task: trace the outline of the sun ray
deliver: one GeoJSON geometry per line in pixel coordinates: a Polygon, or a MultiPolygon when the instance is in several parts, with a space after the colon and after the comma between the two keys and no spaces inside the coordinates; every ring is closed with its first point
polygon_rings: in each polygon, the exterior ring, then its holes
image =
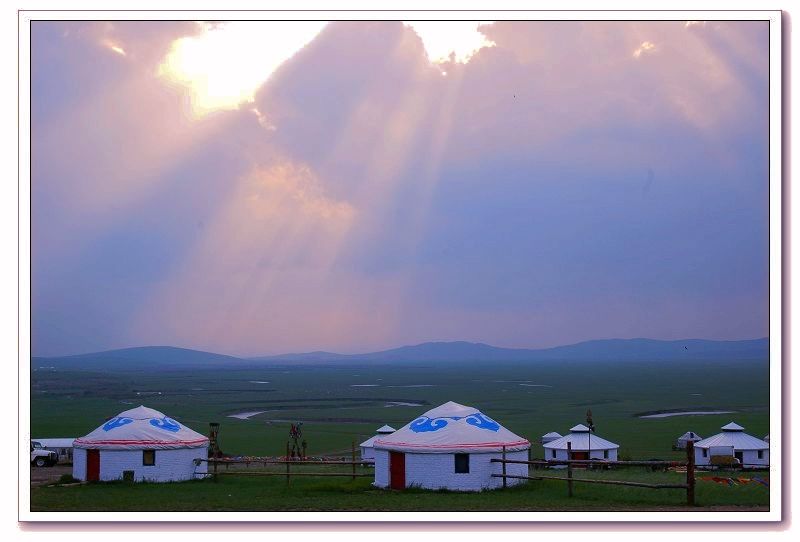
{"type": "Polygon", "coordinates": [[[217,24],[203,23],[203,31],[198,35],[181,38],[175,41],[158,69],[158,75],[166,80],[186,87],[191,95],[193,112],[198,116],[203,116],[215,110],[236,109],[243,103],[252,102],[256,91],[277,68],[316,37],[327,23],[318,21],[238,21],[217,24]]]}

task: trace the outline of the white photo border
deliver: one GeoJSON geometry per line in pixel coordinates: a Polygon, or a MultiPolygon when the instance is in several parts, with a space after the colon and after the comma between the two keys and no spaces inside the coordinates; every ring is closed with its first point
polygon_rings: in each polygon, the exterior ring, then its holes
{"type": "Polygon", "coordinates": [[[29,522],[341,522],[674,522],[778,522],[783,519],[783,418],[783,293],[782,138],[782,13],[778,11],[677,10],[673,11],[518,11],[500,10],[448,11],[328,10],[296,11],[289,10],[247,11],[201,10],[126,11],[122,10],[18,11],[19,63],[19,120],[18,131],[19,153],[18,179],[19,191],[19,298],[18,399],[19,403],[18,438],[18,521],[29,522]],[[670,511],[658,512],[487,512],[466,514],[458,512],[192,512],[36,512],[30,510],[30,469],[27,450],[30,437],[31,238],[30,137],[30,24],[35,21],[51,20],[112,21],[137,20],[357,20],[716,20],[769,21],[769,258],[769,308],[771,484],[769,512],[670,511]]]}

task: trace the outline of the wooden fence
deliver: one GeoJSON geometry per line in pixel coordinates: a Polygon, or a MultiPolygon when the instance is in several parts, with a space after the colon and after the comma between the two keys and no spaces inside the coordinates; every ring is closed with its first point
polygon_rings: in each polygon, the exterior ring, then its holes
{"type": "MultiPolygon", "coordinates": [[[[686,491],[686,497],[687,505],[693,506],[695,502],[695,467],[693,443],[689,442],[687,446],[687,458],[686,462],[668,461],[631,461],[585,460],[515,460],[507,459],[505,446],[503,449],[501,459],[493,458],[491,462],[502,463],[502,474],[492,474],[492,477],[499,477],[503,479],[503,488],[507,487],[507,479],[548,480],[559,480],[567,482],[568,493],[569,497],[573,497],[573,483],[590,483],[639,487],[651,489],[681,489],[686,491]],[[602,467],[614,465],[623,466],[686,467],[686,481],[682,484],[655,484],[632,481],[573,478],[573,465],[583,466],[602,467]],[[529,476],[506,474],[506,464],[522,464],[540,466],[567,465],[567,476],[529,476]]],[[[568,457],[571,457],[571,443],[568,443],[568,457]]]]}
{"type": "Polygon", "coordinates": [[[353,442],[351,460],[322,460],[292,459],[288,454],[282,459],[277,459],[270,457],[251,457],[240,459],[218,458],[211,458],[204,460],[212,470],[211,474],[214,481],[219,476],[231,475],[240,476],[285,476],[288,486],[292,477],[302,476],[327,477],[350,477],[354,480],[359,477],[373,477],[373,473],[357,473],[356,466],[374,465],[374,461],[366,460],[356,460],[355,444],[353,442]],[[300,467],[305,465],[328,466],[350,466],[349,472],[322,472],[292,471],[292,466],[300,467]],[[232,471],[228,470],[231,465],[244,465],[248,467],[261,465],[265,468],[272,465],[285,465],[285,471],[277,471],[271,472],[238,470],[232,471]],[[224,465],[225,471],[219,469],[224,465]]]}

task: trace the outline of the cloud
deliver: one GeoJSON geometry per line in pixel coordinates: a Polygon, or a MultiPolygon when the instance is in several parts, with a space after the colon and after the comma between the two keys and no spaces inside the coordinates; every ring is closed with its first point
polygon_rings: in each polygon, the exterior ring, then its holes
{"type": "MultiPolygon", "coordinates": [[[[401,22],[334,22],[276,68],[252,74],[261,84],[248,103],[199,118],[192,113],[192,91],[156,75],[177,41],[202,31],[196,24],[101,23],[33,25],[33,349],[38,353],[65,353],[140,344],[172,344],[246,354],[309,349],[361,350],[431,339],[467,339],[519,346],[547,345],[605,336],[741,338],[767,333],[767,25],[737,22],[693,25],[677,22],[497,22],[479,27],[489,46],[472,49],[471,56],[435,64],[425,38],[401,22]]],[[[252,61],[254,52],[246,49],[232,62],[252,61]]]]}
{"type": "Polygon", "coordinates": [[[474,21],[412,21],[406,22],[423,41],[428,60],[435,64],[444,64],[451,62],[466,63],[481,49],[494,46],[493,42],[487,39],[485,35],[481,33],[480,28],[488,23],[474,21]]]}
{"type": "Polygon", "coordinates": [[[640,58],[642,54],[656,49],[656,45],[649,41],[644,41],[633,53],[634,58],[640,58]]]}

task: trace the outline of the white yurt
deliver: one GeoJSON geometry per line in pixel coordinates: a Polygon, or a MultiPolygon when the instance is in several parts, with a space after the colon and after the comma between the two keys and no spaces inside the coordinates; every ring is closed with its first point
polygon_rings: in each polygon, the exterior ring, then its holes
{"type": "Polygon", "coordinates": [[[676,440],[676,448],[681,449],[686,449],[688,442],[693,442],[695,443],[703,439],[696,433],[692,431],[688,431],[685,433],[676,440]]]}
{"type": "Polygon", "coordinates": [[[375,439],[383,435],[393,434],[397,430],[388,425],[384,425],[376,430],[376,434],[360,444],[361,458],[363,460],[374,460],[374,448],[373,444],[375,439]]]}
{"type": "Polygon", "coordinates": [[[556,460],[560,461],[569,460],[581,460],[594,459],[616,461],[619,445],[593,434],[585,425],[580,424],[570,429],[570,433],[560,438],[544,444],[545,460],[556,460]],[[571,444],[571,456],[568,458],[568,444],[571,444]]]}
{"type": "MultiPolygon", "coordinates": [[[[376,438],[374,442],[375,458],[375,486],[384,488],[401,489],[408,487],[418,487],[428,489],[445,489],[461,491],[477,491],[502,487],[502,479],[490,475],[502,473],[502,464],[490,462],[494,458],[501,458],[505,446],[507,459],[527,460],[527,451],[530,447],[529,441],[511,432],[475,408],[452,402],[447,403],[426,412],[392,434],[376,438]]],[[[526,464],[506,464],[506,474],[526,476],[528,471],[526,464]]],[[[508,478],[507,485],[514,485],[525,480],[508,478]]]]}
{"type": "Polygon", "coordinates": [[[96,481],[105,481],[125,479],[162,482],[194,479],[207,473],[207,463],[203,461],[208,457],[208,438],[181,424],[161,412],[142,406],[120,413],[87,435],[74,440],[73,467],[73,476],[79,480],[96,481]]]}
{"type": "Polygon", "coordinates": [[[743,427],[732,422],[721,428],[723,432],[694,443],[696,465],[708,465],[712,463],[712,456],[735,456],[743,466],[769,466],[769,443],[745,433],[743,427]]]}
{"type": "Polygon", "coordinates": [[[540,443],[543,444],[550,442],[551,442],[557,439],[562,438],[562,435],[556,432],[549,432],[545,434],[540,438],[540,443]]]}

